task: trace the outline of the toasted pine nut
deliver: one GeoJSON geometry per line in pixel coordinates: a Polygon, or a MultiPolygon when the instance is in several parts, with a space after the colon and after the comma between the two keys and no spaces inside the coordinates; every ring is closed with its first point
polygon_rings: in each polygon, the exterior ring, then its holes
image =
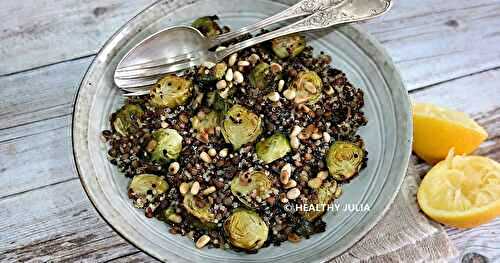
{"type": "Polygon", "coordinates": [[[200,237],[196,242],[196,247],[200,249],[202,248],[208,244],[211,238],[207,235],[204,235],[200,237]]]}
{"type": "Polygon", "coordinates": [[[293,200],[299,197],[300,193],[300,190],[297,188],[292,188],[292,189],[288,191],[286,196],[288,197],[286,198],[293,200]]]}
{"type": "Polygon", "coordinates": [[[235,53],[231,55],[228,60],[228,64],[229,66],[233,66],[236,62],[237,57],[237,53],[235,53]]]}
{"type": "Polygon", "coordinates": [[[190,191],[190,192],[192,195],[196,195],[198,194],[200,189],[200,185],[199,182],[195,181],[192,185],[190,191]]]}

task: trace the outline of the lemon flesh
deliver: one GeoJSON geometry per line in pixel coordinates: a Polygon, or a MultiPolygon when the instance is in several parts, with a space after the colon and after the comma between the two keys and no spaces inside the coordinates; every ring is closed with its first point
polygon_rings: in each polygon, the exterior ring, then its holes
{"type": "Polygon", "coordinates": [[[457,227],[464,228],[473,227],[490,221],[500,215],[500,164],[495,161],[485,157],[475,156],[454,156],[451,153],[446,160],[440,162],[431,169],[422,181],[417,194],[418,203],[425,214],[438,222],[457,227]]]}
{"type": "Polygon", "coordinates": [[[444,159],[447,155],[449,150],[453,148],[457,154],[469,154],[475,150],[488,136],[487,132],[465,113],[460,112],[440,107],[430,104],[420,103],[416,103],[413,107],[414,138],[413,141],[413,151],[421,158],[430,164],[434,164],[444,159]]]}

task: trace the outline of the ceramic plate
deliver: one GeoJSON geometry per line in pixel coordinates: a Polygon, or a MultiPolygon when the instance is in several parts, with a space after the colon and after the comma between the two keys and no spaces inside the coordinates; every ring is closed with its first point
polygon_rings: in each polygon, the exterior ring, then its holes
{"type": "Polygon", "coordinates": [[[118,62],[130,48],[151,34],[169,26],[188,23],[200,16],[217,14],[221,19],[221,23],[236,28],[252,23],[285,9],[287,5],[275,1],[261,0],[209,0],[203,1],[181,0],[164,0],[156,3],[130,21],[106,43],[91,65],[82,82],[75,102],[73,120],[73,143],[75,163],[83,185],[90,199],[103,218],[119,233],[130,242],[157,259],[174,262],[314,262],[330,259],[346,250],[367,233],[383,215],[395,197],[404,177],[411,150],[411,119],[409,99],[400,76],[393,63],[381,46],[370,36],[356,26],[348,25],[306,34],[316,51],[323,50],[332,55],[334,66],[345,72],[352,83],[364,91],[366,104],[364,110],[369,121],[367,126],[361,129],[360,133],[366,143],[369,158],[368,165],[355,180],[346,186],[338,204],[361,204],[369,207],[369,211],[348,212],[341,209],[337,213],[328,212],[323,219],[327,222],[327,230],[299,243],[284,242],[280,247],[269,246],[252,255],[217,249],[196,249],[192,241],[185,237],[169,234],[167,225],[157,220],[147,219],[142,211],[134,208],[127,196],[128,179],[122,175],[107,161],[105,144],[99,139],[101,130],[109,128],[108,116],[124,102],[120,92],[113,84],[113,72],[118,62]]]}

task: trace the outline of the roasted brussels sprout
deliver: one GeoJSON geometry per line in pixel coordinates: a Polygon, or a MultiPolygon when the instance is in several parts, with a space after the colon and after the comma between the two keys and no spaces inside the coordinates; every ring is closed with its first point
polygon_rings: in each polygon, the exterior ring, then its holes
{"type": "Polygon", "coordinates": [[[154,196],[164,193],[168,190],[169,186],[167,182],[159,176],[150,174],[143,174],[139,175],[136,175],[132,180],[129,185],[129,191],[137,197],[145,198],[148,193],[154,196]]]}
{"type": "Polygon", "coordinates": [[[196,28],[197,29],[203,34],[207,37],[212,38],[217,36],[222,33],[222,31],[219,25],[214,21],[219,20],[217,16],[205,16],[197,19],[192,23],[192,27],[196,28]]]}
{"type": "Polygon", "coordinates": [[[254,211],[243,209],[236,209],[224,223],[224,229],[232,245],[239,248],[250,251],[260,249],[267,239],[269,230],[268,227],[262,218],[254,211]]]}
{"type": "Polygon", "coordinates": [[[174,108],[187,102],[192,93],[193,85],[191,81],[181,77],[173,75],[168,75],[158,81],[157,84],[150,89],[150,94],[151,98],[150,102],[153,106],[161,108],[174,108]]]}
{"type": "Polygon", "coordinates": [[[207,203],[200,198],[189,193],[184,196],[183,203],[183,205],[188,212],[192,215],[197,218],[204,223],[208,223],[213,222],[216,220],[215,215],[211,210],[208,203],[207,203]],[[195,200],[198,198],[200,200],[195,200]]]}
{"type": "Polygon", "coordinates": [[[315,209],[311,209],[304,212],[304,218],[309,221],[313,221],[324,213],[329,204],[334,200],[335,194],[337,187],[337,181],[332,181],[330,182],[325,182],[320,188],[316,190],[316,194],[314,199],[309,201],[308,205],[315,205],[315,209]]]}
{"type": "Polygon", "coordinates": [[[292,151],[289,143],[287,137],[280,133],[277,133],[256,144],[256,153],[259,159],[263,160],[267,164],[272,162],[285,156],[288,152],[292,151]]]}
{"type": "Polygon", "coordinates": [[[206,67],[200,67],[200,71],[199,69],[197,76],[196,74],[197,79],[203,87],[209,87],[205,85],[214,85],[217,81],[222,79],[225,75],[227,69],[227,65],[224,63],[219,63],[214,66],[208,70],[207,69],[206,67]]]}
{"type": "Polygon", "coordinates": [[[292,34],[294,35],[289,35],[273,39],[271,43],[272,44],[272,48],[275,54],[280,58],[294,57],[301,53],[305,49],[306,45],[305,37],[301,35],[297,34],[292,34]]]}
{"type": "Polygon", "coordinates": [[[172,129],[160,129],[152,133],[154,139],[157,143],[157,144],[152,153],[152,160],[156,161],[169,160],[173,160],[177,159],[182,149],[182,142],[183,138],[176,130],[172,129]]]}
{"type": "Polygon", "coordinates": [[[198,132],[205,132],[210,129],[215,129],[219,122],[219,116],[215,111],[211,111],[211,112],[204,114],[198,114],[191,119],[193,129],[198,132]]]}
{"type": "Polygon", "coordinates": [[[240,105],[236,104],[237,105],[233,105],[225,115],[222,124],[221,131],[226,141],[227,142],[232,144],[234,149],[239,149],[243,145],[247,143],[255,141],[257,137],[261,134],[262,130],[261,118],[257,115],[240,105]]]}
{"type": "Polygon", "coordinates": [[[249,77],[250,83],[254,88],[258,89],[262,89],[264,88],[269,84],[271,76],[270,65],[266,63],[260,63],[253,69],[249,77]]]}
{"type": "Polygon", "coordinates": [[[256,207],[267,198],[270,194],[272,190],[272,182],[269,177],[265,171],[255,171],[252,170],[243,172],[238,176],[235,176],[231,182],[231,190],[232,194],[238,198],[242,203],[249,207],[256,207]]]}
{"type": "Polygon", "coordinates": [[[134,133],[138,127],[138,123],[139,119],[144,113],[142,109],[138,105],[132,104],[126,104],[118,111],[114,118],[112,123],[114,128],[117,132],[123,136],[125,136],[130,133],[134,133]]]}
{"type": "Polygon", "coordinates": [[[361,148],[354,144],[349,142],[342,141],[338,141],[331,145],[326,157],[326,160],[330,175],[331,175],[337,180],[342,181],[347,180],[351,178],[359,172],[364,156],[364,152],[361,148]]]}
{"type": "Polygon", "coordinates": [[[307,104],[313,104],[317,102],[320,98],[322,90],[322,81],[315,71],[301,71],[297,76],[291,84],[291,88],[296,91],[296,95],[294,101],[295,103],[300,104],[306,103],[307,104]]]}

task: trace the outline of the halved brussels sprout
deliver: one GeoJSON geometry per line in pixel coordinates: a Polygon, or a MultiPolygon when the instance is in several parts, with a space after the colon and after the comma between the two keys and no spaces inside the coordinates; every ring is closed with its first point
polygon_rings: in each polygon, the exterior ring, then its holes
{"type": "Polygon", "coordinates": [[[156,161],[169,160],[173,160],[177,159],[182,149],[182,142],[183,138],[176,130],[172,129],[160,129],[152,133],[154,139],[156,140],[157,144],[152,153],[152,160],[156,161]]]}
{"type": "Polygon", "coordinates": [[[131,181],[129,185],[129,189],[135,196],[144,198],[148,194],[155,196],[164,193],[168,190],[169,186],[167,182],[159,176],[151,174],[142,174],[140,175],[136,175],[131,181]]]}
{"type": "Polygon", "coordinates": [[[207,37],[212,38],[217,36],[221,34],[222,32],[220,26],[214,21],[219,19],[218,18],[217,16],[205,16],[197,19],[192,23],[192,27],[193,27],[197,29],[203,34],[207,37]]]}
{"type": "Polygon", "coordinates": [[[266,87],[269,83],[271,74],[270,65],[266,63],[260,63],[253,69],[249,77],[250,83],[254,88],[258,89],[262,89],[266,87]]]}
{"type": "Polygon", "coordinates": [[[262,130],[262,121],[260,117],[244,107],[237,104],[233,105],[225,115],[222,124],[221,131],[224,137],[226,142],[231,143],[235,149],[239,149],[243,145],[247,143],[255,141],[257,137],[261,134],[262,130]]]}
{"type": "Polygon", "coordinates": [[[267,164],[272,162],[285,156],[288,152],[292,151],[289,143],[287,137],[280,133],[277,133],[256,144],[256,153],[259,159],[263,160],[267,164]]]}
{"type": "Polygon", "coordinates": [[[304,218],[309,221],[313,221],[324,213],[329,204],[334,200],[335,194],[337,187],[337,181],[332,181],[330,182],[325,182],[320,188],[316,190],[316,194],[314,199],[310,200],[307,205],[314,205],[316,209],[311,209],[304,212],[304,218]]]}
{"type": "Polygon", "coordinates": [[[156,85],[151,88],[150,91],[151,100],[150,101],[153,106],[162,108],[166,107],[170,108],[174,108],[187,102],[192,93],[193,85],[191,81],[184,78],[173,75],[168,75],[158,81],[156,85]]]}
{"type": "Polygon", "coordinates": [[[322,81],[316,72],[312,71],[301,71],[292,83],[291,86],[292,89],[295,90],[296,94],[294,101],[295,103],[300,104],[305,103],[310,104],[314,104],[320,99],[322,90],[322,81]]]}
{"type": "Polygon", "coordinates": [[[199,197],[193,196],[194,195],[188,193],[184,197],[183,201],[183,205],[188,212],[192,215],[197,218],[204,223],[214,222],[216,218],[215,214],[212,212],[210,208],[208,203],[204,202],[198,202],[194,199],[199,197]],[[204,205],[201,207],[199,206],[204,205]]]}
{"type": "Polygon", "coordinates": [[[331,145],[327,154],[326,160],[330,175],[332,175],[336,180],[343,181],[351,178],[359,172],[364,157],[364,153],[363,149],[352,143],[343,141],[338,141],[331,145]]]}
{"type": "Polygon", "coordinates": [[[210,113],[205,114],[201,117],[198,115],[194,116],[191,120],[193,129],[198,132],[203,132],[207,130],[212,128],[215,129],[219,122],[219,115],[214,111],[208,112],[210,113]]]}
{"type": "Polygon", "coordinates": [[[212,85],[216,83],[217,81],[222,79],[225,75],[227,69],[227,65],[224,63],[219,63],[214,66],[207,72],[207,68],[205,67],[201,67],[197,75],[197,79],[203,86],[208,85],[212,85]]]}
{"type": "Polygon", "coordinates": [[[140,117],[145,113],[138,105],[132,104],[126,104],[117,112],[112,123],[114,128],[117,132],[123,136],[125,136],[129,133],[134,133],[134,132],[138,125],[138,121],[140,117]]]}
{"type": "Polygon", "coordinates": [[[265,171],[255,171],[251,170],[244,172],[238,176],[235,176],[231,182],[231,190],[232,194],[238,198],[242,203],[249,207],[257,207],[260,203],[265,202],[265,199],[269,196],[272,191],[272,182],[269,177],[265,171]]]}
{"type": "Polygon", "coordinates": [[[262,218],[254,211],[243,209],[236,209],[224,223],[224,229],[232,245],[245,250],[258,250],[266,242],[269,230],[268,227],[262,218]]]}
{"type": "Polygon", "coordinates": [[[301,35],[297,34],[290,35],[281,37],[273,39],[271,43],[272,43],[272,48],[274,52],[279,58],[294,57],[301,53],[305,49],[306,45],[305,37],[301,35]]]}

